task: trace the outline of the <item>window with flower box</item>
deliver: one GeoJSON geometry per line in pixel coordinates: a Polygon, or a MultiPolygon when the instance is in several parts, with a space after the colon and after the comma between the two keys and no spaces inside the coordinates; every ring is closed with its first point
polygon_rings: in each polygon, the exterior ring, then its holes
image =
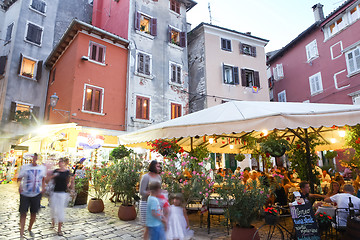
{"type": "Polygon", "coordinates": [[[42,65],[43,61],[39,61],[22,55],[23,54],[20,54],[20,58],[19,69],[18,71],[20,76],[28,78],[35,80],[40,80],[42,75],[42,65]]]}
{"type": "Polygon", "coordinates": [[[136,119],[138,119],[149,120],[150,104],[150,98],[145,97],[141,96],[136,96],[136,119]]]}
{"type": "Polygon", "coordinates": [[[157,34],[157,19],[147,15],[140,12],[136,12],[135,19],[135,29],[143,33],[150,34],[148,35],[156,36],[157,34]]]}
{"type": "Polygon", "coordinates": [[[169,42],[172,44],[182,47],[186,47],[186,32],[182,32],[177,29],[174,28],[170,26],[168,28],[168,34],[169,42]]]}
{"type": "Polygon", "coordinates": [[[11,121],[23,124],[28,124],[34,121],[38,116],[40,107],[31,104],[16,101],[12,102],[11,101],[10,114],[9,121],[11,121]]]}
{"type": "Polygon", "coordinates": [[[256,48],[255,46],[247,45],[249,44],[240,43],[240,54],[248,55],[254,57],[256,57],[256,48]]]}

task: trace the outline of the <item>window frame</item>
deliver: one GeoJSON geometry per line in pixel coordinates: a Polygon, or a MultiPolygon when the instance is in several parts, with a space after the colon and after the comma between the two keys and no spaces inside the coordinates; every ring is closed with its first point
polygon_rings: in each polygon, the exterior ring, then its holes
{"type": "MultiPolygon", "coordinates": [[[[170,102],[170,120],[173,119],[177,118],[183,116],[183,113],[182,104],[177,102],[171,101],[170,102]],[[179,108],[177,110],[178,116],[176,116],[173,118],[173,105],[175,108],[179,108]]],[[[176,113],[175,111],[175,113],[174,116],[176,113]]]]}
{"type": "Polygon", "coordinates": [[[30,122],[33,117],[32,114],[34,106],[33,104],[21,102],[22,101],[15,101],[13,102],[17,105],[15,105],[14,112],[12,113],[10,113],[12,119],[9,120],[13,122],[19,122],[17,121],[16,121],[16,117],[18,105],[21,105],[28,106],[30,111],[29,120],[30,122]]]}
{"type": "MultiPolygon", "coordinates": [[[[82,107],[82,112],[87,113],[98,115],[105,115],[104,112],[104,88],[97,86],[89,84],[84,84],[83,96],[82,107]],[[100,105],[100,112],[90,110],[86,110],[85,108],[85,104],[86,96],[87,89],[92,89],[101,90],[100,102],[99,107],[100,105]]],[[[94,107],[95,106],[92,106],[92,110],[94,107]]],[[[93,92],[92,94],[94,94],[93,92]]],[[[93,101],[95,101],[94,99],[93,101]]]]}
{"type": "Polygon", "coordinates": [[[310,62],[314,60],[319,57],[319,53],[317,45],[317,40],[315,39],[309,43],[305,46],[307,61],[308,62],[310,62]],[[314,49],[316,49],[316,50],[313,54],[314,49]]]}
{"type": "MultiPolygon", "coordinates": [[[[315,95],[323,92],[323,86],[322,81],[321,72],[319,72],[309,77],[309,79],[310,91],[311,95],[315,95]],[[312,84],[313,80],[317,79],[315,78],[318,77],[319,85],[320,88],[318,89],[313,89],[312,84]]],[[[316,83],[315,84],[316,86],[316,83]]]]}
{"type": "Polygon", "coordinates": [[[245,87],[251,88],[255,86],[259,88],[261,88],[261,85],[260,72],[252,69],[242,68],[240,72],[241,80],[241,84],[244,88],[245,87]],[[252,73],[253,79],[253,84],[251,87],[247,78],[247,73],[252,73]]]}
{"type": "Polygon", "coordinates": [[[172,85],[182,86],[182,70],[183,66],[182,65],[175,62],[169,61],[169,83],[172,85]],[[173,71],[172,70],[172,66],[175,66],[176,76],[175,78],[180,77],[180,79],[174,79],[178,81],[172,81],[172,75],[173,71]],[[178,74],[178,67],[180,67],[180,71],[178,74]]]}
{"type": "Polygon", "coordinates": [[[90,40],[89,42],[88,55],[88,60],[91,62],[99,64],[103,66],[106,66],[106,62],[105,64],[106,58],[106,46],[90,40]],[[97,60],[99,56],[98,57],[99,52],[98,49],[100,48],[104,49],[103,50],[102,62],[101,62],[97,60]],[[93,51],[92,47],[95,46],[96,46],[96,60],[92,59],[91,56],[93,51]]]}
{"type": "Polygon", "coordinates": [[[134,73],[139,76],[151,79],[153,78],[152,71],[152,55],[146,52],[140,50],[136,50],[136,56],[135,61],[136,59],[134,73]],[[145,56],[149,56],[149,74],[146,74],[145,68],[146,64],[144,60],[144,71],[143,73],[138,71],[139,69],[139,54],[141,54],[145,56]]]}
{"type": "Polygon", "coordinates": [[[177,15],[181,15],[181,3],[179,1],[175,0],[170,0],[169,3],[169,10],[177,15]],[[172,8],[172,3],[175,3],[175,9],[174,11],[172,8]],[[178,8],[178,11],[175,11],[177,10],[178,8]]]}
{"type": "Polygon", "coordinates": [[[34,23],[30,21],[27,21],[26,26],[25,34],[24,39],[24,41],[39,47],[43,46],[42,45],[43,35],[44,31],[44,27],[41,26],[34,23]],[[29,24],[36,26],[40,28],[41,28],[42,32],[41,30],[40,44],[33,42],[27,39],[27,37],[29,29],[29,24]]]}
{"type": "Polygon", "coordinates": [[[171,25],[168,25],[168,37],[169,45],[178,49],[183,50],[187,45],[187,33],[182,31],[179,29],[171,25]],[[172,30],[173,31],[178,33],[178,38],[179,38],[178,42],[173,42],[172,34],[172,30]]]}
{"type": "Polygon", "coordinates": [[[283,65],[281,62],[280,64],[276,64],[275,68],[274,66],[273,69],[273,74],[274,80],[278,81],[284,78],[283,65]]]}
{"type": "Polygon", "coordinates": [[[286,95],[286,90],[284,90],[282,91],[277,94],[277,98],[278,102],[287,102],[286,95]],[[280,101],[281,97],[280,96],[282,96],[282,97],[284,100],[285,101],[280,101]]]}
{"type": "Polygon", "coordinates": [[[358,51],[359,53],[358,57],[360,63],[360,45],[359,45],[354,48],[353,48],[345,53],[346,64],[347,66],[348,77],[355,75],[359,73],[360,73],[360,68],[357,68],[357,64],[356,60],[355,51],[358,51]],[[350,64],[349,55],[352,54],[353,56],[354,71],[350,71],[350,64]]]}
{"type": "Polygon", "coordinates": [[[36,59],[29,57],[25,55],[20,55],[22,56],[21,61],[20,71],[19,71],[18,75],[23,78],[30,79],[35,81],[37,80],[36,78],[38,66],[38,64],[40,61],[36,59]],[[32,77],[28,77],[28,76],[22,74],[24,58],[29,60],[35,62],[34,68],[33,71],[33,75],[32,77]]]}
{"type": "Polygon", "coordinates": [[[33,11],[40,14],[45,16],[47,11],[47,5],[46,1],[42,0],[38,0],[36,1],[40,1],[44,3],[45,4],[44,11],[45,12],[42,12],[39,10],[35,8],[33,8],[33,2],[36,0],[32,0],[30,3],[29,8],[33,11]]]}
{"type": "MultiPolygon", "coordinates": [[[[136,120],[145,121],[150,121],[151,111],[151,97],[146,96],[138,94],[136,94],[135,97],[135,118],[136,120]],[[138,116],[138,109],[137,107],[138,99],[147,100],[148,100],[148,103],[146,107],[147,114],[147,118],[143,118],[138,116]]],[[[141,107],[141,111],[140,110],[139,114],[141,117],[143,112],[141,107]]],[[[143,105],[143,102],[140,103],[143,105]]]]}
{"type": "Polygon", "coordinates": [[[10,41],[11,43],[12,37],[14,26],[14,22],[11,22],[7,27],[6,34],[5,36],[4,45],[8,44],[10,41]],[[9,30],[9,29],[11,25],[11,31],[9,35],[9,30]],[[9,39],[8,37],[9,36],[9,39]]]}
{"type": "Polygon", "coordinates": [[[222,83],[228,85],[233,85],[235,86],[240,84],[239,68],[235,66],[229,64],[223,63],[222,67],[223,75],[222,83]],[[231,72],[231,76],[232,82],[230,82],[226,81],[226,75],[227,77],[226,70],[230,70],[231,72]]]}
{"type": "Polygon", "coordinates": [[[230,39],[224,38],[220,38],[220,44],[221,50],[227,51],[228,52],[232,52],[232,40],[230,39]],[[224,41],[226,42],[225,46],[223,45],[224,41]],[[228,42],[230,46],[230,48],[228,48],[228,47],[228,42]]]}
{"type": "Polygon", "coordinates": [[[151,39],[154,39],[155,36],[157,36],[157,18],[155,18],[145,13],[140,11],[136,11],[135,14],[135,31],[140,34],[151,39]],[[141,18],[144,17],[145,17],[149,19],[149,30],[148,32],[141,30],[141,18]]]}

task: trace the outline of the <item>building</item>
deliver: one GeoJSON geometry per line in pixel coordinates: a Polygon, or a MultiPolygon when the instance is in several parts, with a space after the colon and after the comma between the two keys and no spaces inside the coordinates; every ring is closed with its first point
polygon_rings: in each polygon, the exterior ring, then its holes
{"type": "Polygon", "coordinates": [[[269,75],[270,94],[273,101],[305,102],[320,103],[355,104],[360,104],[360,20],[360,0],[348,0],[331,13],[326,18],[324,16],[321,3],[313,6],[315,21],[312,25],[284,47],[272,55],[267,62],[269,67],[270,77],[269,75]]]}
{"type": "Polygon", "coordinates": [[[71,0],[64,0],[60,1],[56,0],[48,1],[50,0],[0,0],[0,15],[1,19],[0,24],[0,119],[0,134],[3,138],[0,144],[0,152],[4,152],[10,150],[11,145],[16,141],[18,137],[28,132],[30,126],[42,123],[45,107],[45,100],[47,92],[48,76],[48,72],[43,66],[44,61],[51,51],[56,42],[60,37],[67,27],[72,18],[76,17],[87,22],[91,20],[92,11],[89,11],[92,7],[87,0],[80,0],[75,2],[71,0]]]}
{"type": "Polygon", "coordinates": [[[264,48],[269,41],[252,35],[249,33],[244,33],[205,23],[202,23],[188,33],[189,74],[190,82],[190,107],[192,113],[224,102],[234,100],[263,101],[269,101],[269,90],[267,85],[265,52],[264,48]]]}

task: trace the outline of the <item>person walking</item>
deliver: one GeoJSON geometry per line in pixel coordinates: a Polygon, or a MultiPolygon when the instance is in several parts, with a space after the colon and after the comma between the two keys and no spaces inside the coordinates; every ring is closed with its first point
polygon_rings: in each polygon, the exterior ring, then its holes
{"type": "Polygon", "coordinates": [[[50,198],[50,203],[52,222],[52,227],[55,227],[55,223],[56,221],[58,224],[57,236],[63,236],[61,229],[63,223],[65,219],[65,209],[68,203],[69,199],[69,195],[67,192],[68,187],[72,187],[73,180],[70,183],[70,172],[67,166],[65,158],[59,158],[59,168],[53,171],[51,178],[54,183],[54,187],[53,192],[50,198]]]}
{"type": "Polygon", "coordinates": [[[26,217],[29,208],[30,206],[30,220],[28,228],[28,232],[31,237],[34,237],[35,235],[32,231],[33,225],[36,219],[36,215],[40,208],[40,203],[42,194],[45,190],[45,182],[46,170],[44,166],[37,164],[38,155],[35,153],[32,159],[32,163],[30,164],[23,165],[19,173],[17,181],[20,182],[19,188],[20,198],[20,204],[19,208],[20,216],[20,239],[24,239],[24,232],[26,217]]]}

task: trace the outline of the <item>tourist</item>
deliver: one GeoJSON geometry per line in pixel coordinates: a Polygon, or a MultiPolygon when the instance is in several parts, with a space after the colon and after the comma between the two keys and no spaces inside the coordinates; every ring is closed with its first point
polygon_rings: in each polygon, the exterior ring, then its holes
{"type": "Polygon", "coordinates": [[[32,163],[30,164],[23,165],[19,173],[17,182],[21,182],[19,186],[20,200],[20,205],[19,209],[20,215],[20,238],[24,240],[24,232],[26,217],[29,208],[30,206],[30,220],[28,228],[28,232],[31,237],[34,237],[35,235],[32,231],[33,225],[36,219],[36,215],[40,208],[40,203],[42,194],[45,190],[45,182],[46,170],[44,166],[37,164],[38,155],[35,153],[32,159],[32,163]]]}
{"type": "Polygon", "coordinates": [[[340,184],[336,181],[332,181],[330,184],[330,190],[327,194],[326,197],[330,197],[339,193],[341,193],[340,188],[340,184]]]}
{"type": "Polygon", "coordinates": [[[54,170],[51,178],[54,183],[54,187],[53,192],[50,198],[50,203],[52,222],[52,227],[55,227],[55,223],[58,223],[57,236],[63,236],[61,229],[63,223],[65,219],[65,209],[68,203],[69,198],[69,194],[67,192],[68,186],[71,190],[73,186],[72,181],[70,181],[70,172],[67,166],[66,162],[66,158],[59,158],[59,168],[54,170]]]}
{"type": "Polygon", "coordinates": [[[349,208],[349,203],[350,199],[348,198],[351,198],[351,202],[353,203],[354,209],[360,209],[360,199],[352,194],[354,194],[354,189],[352,185],[348,184],[345,184],[343,188],[344,193],[339,193],[330,197],[325,198],[325,202],[331,203],[332,202],[336,203],[339,210],[336,219],[337,226],[344,227],[346,226],[347,222],[347,218],[349,214],[349,211],[344,208],[349,208]]]}
{"type": "Polygon", "coordinates": [[[149,165],[149,169],[148,167],[149,172],[148,173],[143,175],[140,182],[139,191],[141,197],[140,204],[140,216],[141,224],[145,226],[144,237],[145,240],[149,239],[148,238],[148,229],[146,226],[147,203],[148,198],[150,194],[149,184],[153,182],[157,182],[161,184],[161,177],[159,173],[160,173],[160,164],[155,160],[153,160],[149,165]]]}
{"type": "Polygon", "coordinates": [[[310,198],[320,198],[322,199],[326,197],[324,195],[316,194],[311,194],[310,191],[310,186],[309,182],[305,181],[301,181],[299,185],[300,189],[301,197],[302,198],[304,199],[305,203],[309,203],[310,201],[309,197],[310,198]]]}
{"type": "Polygon", "coordinates": [[[331,178],[329,174],[328,174],[326,170],[323,170],[321,176],[321,178],[322,182],[326,182],[330,183],[331,182],[331,178]]]}
{"type": "Polygon", "coordinates": [[[149,186],[150,194],[147,199],[146,224],[146,225],[148,229],[150,240],[165,240],[165,237],[164,224],[166,224],[166,219],[162,213],[159,201],[157,197],[156,196],[160,194],[161,190],[161,183],[157,181],[152,181],[154,182],[150,182],[149,186]]]}
{"type": "Polygon", "coordinates": [[[257,186],[260,185],[260,182],[257,176],[257,171],[253,170],[250,172],[250,179],[246,182],[251,185],[254,184],[257,186]],[[254,182],[256,183],[253,183],[254,182]]]}
{"type": "Polygon", "coordinates": [[[345,182],[343,176],[339,175],[337,175],[334,180],[338,182],[340,185],[341,188],[344,184],[345,186],[345,182]]]}
{"type": "Polygon", "coordinates": [[[241,168],[239,167],[238,166],[234,172],[234,175],[240,175],[241,173],[241,168]]]}

